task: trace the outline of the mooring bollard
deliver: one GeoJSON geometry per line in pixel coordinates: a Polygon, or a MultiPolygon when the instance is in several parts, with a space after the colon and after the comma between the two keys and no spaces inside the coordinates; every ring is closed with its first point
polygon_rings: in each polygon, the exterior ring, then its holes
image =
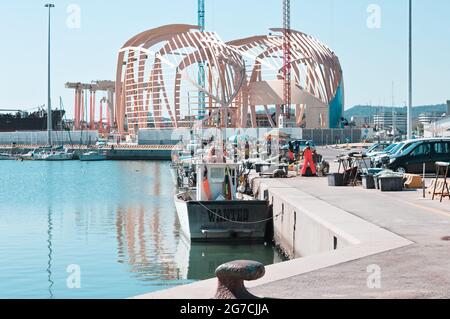
{"type": "Polygon", "coordinates": [[[224,264],[217,268],[216,273],[218,280],[218,286],[215,299],[260,299],[252,294],[244,287],[244,281],[253,281],[262,278],[265,274],[265,268],[263,264],[253,261],[239,260],[241,261],[235,261],[224,264]]]}

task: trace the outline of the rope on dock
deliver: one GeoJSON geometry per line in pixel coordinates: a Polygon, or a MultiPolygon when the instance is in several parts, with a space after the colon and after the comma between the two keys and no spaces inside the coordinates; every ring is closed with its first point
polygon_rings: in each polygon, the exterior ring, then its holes
{"type": "Polygon", "coordinates": [[[228,222],[232,222],[231,223],[244,225],[255,224],[265,223],[274,219],[281,215],[283,213],[280,213],[277,215],[264,220],[253,222],[240,222],[231,220],[224,217],[218,214],[211,210],[200,202],[197,203],[204,208],[209,212],[218,217],[228,222]]]}

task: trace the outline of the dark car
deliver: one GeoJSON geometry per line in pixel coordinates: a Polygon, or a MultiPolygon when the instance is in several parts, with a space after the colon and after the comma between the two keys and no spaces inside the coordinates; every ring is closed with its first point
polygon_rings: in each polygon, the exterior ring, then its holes
{"type": "Polygon", "coordinates": [[[436,172],[435,162],[450,162],[450,139],[426,139],[424,140],[420,140],[412,144],[408,147],[400,154],[392,156],[388,165],[387,166],[388,168],[401,173],[410,173],[421,174],[423,171],[423,165],[425,162],[426,173],[432,173],[436,172]]]}

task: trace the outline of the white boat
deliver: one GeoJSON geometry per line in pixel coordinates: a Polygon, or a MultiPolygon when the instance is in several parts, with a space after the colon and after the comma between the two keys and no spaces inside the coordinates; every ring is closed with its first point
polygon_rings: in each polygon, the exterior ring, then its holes
{"type": "Polygon", "coordinates": [[[25,154],[21,155],[20,154],[17,158],[21,160],[43,160],[44,157],[48,154],[49,150],[48,148],[37,148],[25,154]]]}
{"type": "Polygon", "coordinates": [[[179,220],[183,234],[192,241],[264,241],[267,229],[271,216],[271,211],[267,201],[257,200],[238,193],[239,183],[238,176],[239,164],[232,163],[220,164],[214,164],[196,163],[196,188],[175,195],[175,203],[179,220]]]}
{"type": "Polygon", "coordinates": [[[64,161],[73,160],[74,156],[74,154],[72,153],[70,153],[66,150],[62,151],[54,151],[47,153],[46,154],[42,156],[42,160],[49,161],[64,161]]]}
{"type": "Polygon", "coordinates": [[[171,163],[170,168],[171,175],[172,181],[174,186],[178,187],[179,186],[178,177],[178,165],[174,163],[171,163]]]}
{"type": "Polygon", "coordinates": [[[102,151],[89,151],[91,152],[84,153],[80,155],[79,156],[80,161],[103,161],[107,160],[107,157],[106,152],[102,151]]]}
{"type": "Polygon", "coordinates": [[[5,153],[0,153],[0,160],[9,160],[14,158],[11,154],[5,153]]]}

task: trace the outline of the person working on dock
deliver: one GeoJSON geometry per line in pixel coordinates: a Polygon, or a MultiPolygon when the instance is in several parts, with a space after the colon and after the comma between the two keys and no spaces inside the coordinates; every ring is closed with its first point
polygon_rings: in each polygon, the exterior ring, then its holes
{"type": "Polygon", "coordinates": [[[295,156],[293,151],[289,149],[288,152],[288,156],[289,164],[291,164],[295,163],[295,156]]]}
{"type": "Polygon", "coordinates": [[[307,171],[308,167],[310,167],[312,175],[316,177],[317,173],[315,165],[313,158],[313,152],[312,150],[309,142],[307,142],[306,145],[306,147],[303,153],[304,161],[301,173],[302,176],[307,176],[307,171]]]}
{"type": "Polygon", "coordinates": [[[214,146],[212,146],[209,151],[206,159],[207,163],[216,163],[214,164],[222,163],[226,163],[226,159],[224,155],[224,148],[219,146],[218,147],[214,146]]]}
{"type": "Polygon", "coordinates": [[[272,150],[272,136],[269,134],[267,138],[267,155],[270,156],[271,156],[272,150]]]}
{"type": "Polygon", "coordinates": [[[299,143],[295,143],[294,146],[294,154],[296,159],[298,159],[300,155],[300,147],[299,143]]]}
{"type": "Polygon", "coordinates": [[[250,145],[248,141],[246,141],[245,146],[245,160],[248,160],[250,157],[250,145]]]}
{"type": "Polygon", "coordinates": [[[287,154],[288,156],[289,164],[293,164],[295,161],[294,146],[291,141],[290,143],[289,141],[288,146],[289,144],[288,148],[288,152],[287,154]]]}
{"type": "Polygon", "coordinates": [[[209,150],[208,152],[207,159],[206,158],[208,164],[209,163],[216,163],[217,158],[216,155],[216,149],[213,145],[209,150]]]}
{"type": "Polygon", "coordinates": [[[260,158],[260,143],[258,139],[256,142],[256,148],[257,158],[260,158]]]}

